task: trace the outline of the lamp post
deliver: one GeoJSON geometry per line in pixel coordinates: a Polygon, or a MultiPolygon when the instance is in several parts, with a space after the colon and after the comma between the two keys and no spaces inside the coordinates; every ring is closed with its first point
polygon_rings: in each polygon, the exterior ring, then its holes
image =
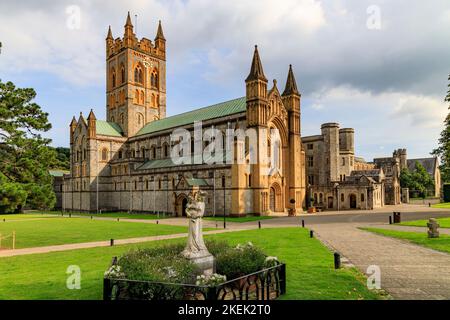
{"type": "Polygon", "coordinates": [[[224,229],[226,229],[226,207],[225,209],[226,203],[226,198],[225,200],[226,195],[225,184],[225,180],[224,176],[222,177],[223,181],[222,179],[223,189],[223,219],[224,229]]]}

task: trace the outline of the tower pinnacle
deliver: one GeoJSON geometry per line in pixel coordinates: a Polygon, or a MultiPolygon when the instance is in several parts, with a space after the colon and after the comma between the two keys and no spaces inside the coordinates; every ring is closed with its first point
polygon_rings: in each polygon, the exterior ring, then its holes
{"type": "Polygon", "coordinates": [[[260,59],[258,49],[256,44],[255,47],[252,63],[250,72],[247,78],[246,77],[246,81],[257,80],[262,80],[267,82],[267,79],[264,74],[262,64],[260,59]]]}
{"type": "Polygon", "coordinates": [[[285,89],[282,95],[285,96],[293,94],[299,95],[299,91],[298,91],[296,82],[293,71],[292,66],[293,65],[289,65],[288,77],[287,78],[285,89]]]}

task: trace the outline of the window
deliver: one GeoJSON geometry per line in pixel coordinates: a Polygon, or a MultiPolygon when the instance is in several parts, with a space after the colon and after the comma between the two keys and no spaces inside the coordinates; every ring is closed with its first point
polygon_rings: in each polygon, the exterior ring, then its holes
{"type": "Polygon", "coordinates": [[[151,155],[152,159],[156,159],[156,148],[157,147],[153,146],[151,148],[151,155]]]}
{"type": "Polygon", "coordinates": [[[158,88],[158,74],[156,69],[154,69],[151,75],[151,86],[154,88],[158,88]]]}
{"type": "Polygon", "coordinates": [[[361,194],[361,202],[364,202],[365,201],[365,197],[364,194],[361,194]]]}
{"type": "Polygon", "coordinates": [[[125,83],[125,69],[123,65],[121,67],[121,82],[122,84],[125,83]]]}
{"type": "Polygon", "coordinates": [[[161,179],[159,179],[158,182],[158,189],[161,189],[161,179]]]}
{"type": "Polygon", "coordinates": [[[251,187],[252,185],[252,176],[250,173],[248,176],[248,186],[251,187]]]}
{"type": "Polygon", "coordinates": [[[164,144],[163,148],[164,156],[164,157],[168,157],[169,155],[169,148],[168,144],[164,144]]]}
{"type": "Polygon", "coordinates": [[[134,189],[137,190],[137,181],[134,181],[134,189]]]}
{"type": "Polygon", "coordinates": [[[124,115],[122,112],[120,115],[120,122],[123,126],[124,122],[124,115]]]}
{"type": "Polygon", "coordinates": [[[134,74],[134,81],[137,83],[143,84],[143,72],[141,67],[139,66],[138,65],[135,69],[134,74]]]}
{"type": "Polygon", "coordinates": [[[345,161],[346,163],[344,156],[342,159],[342,166],[345,166],[345,161]]]}
{"type": "Polygon", "coordinates": [[[121,159],[122,159],[122,151],[119,151],[118,154],[118,158],[121,159]]]}
{"type": "Polygon", "coordinates": [[[145,182],[146,190],[150,189],[149,188],[149,182],[147,179],[145,182]]]}
{"type": "Polygon", "coordinates": [[[108,150],[105,148],[103,148],[101,152],[101,157],[102,161],[107,161],[108,154],[108,150]]]}
{"type": "Polygon", "coordinates": [[[111,72],[112,76],[112,87],[114,88],[116,85],[116,73],[114,67],[111,72]]]}
{"type": "Polygon", "coordinates": [[[145,149],[143,146],[141,149],[141,157],[144,158],[145,158],[145,149]]]}
{"type": "Polygon", "coordinates": [[[126,182],[123,182],[123,190],[126,190],[126,182]]]}
{"type": "Polygon", "coordinates": [[[313,185],[314,185],[314,175],[308,175],[308,184],[313,185]]]}
{"type": "Polygon", "coordinates": [[[314,145],[312,144],[307,144],[307,149],[309,150],[313,150],[314,149],[314,145]]]}
{"type": "Polygon", "coordinates": [[[344,194],[341,194],[341,202],[344,202],[345,201],[344,194]]]}
{"type": "Polygon", "coordinates": [[[222,188],[225,188],[225,184],[226,180],[225,181],[225,176],[222,176],[221,180],[222,186],[222,188]]]}
{"type": "Polygon", "coordinates": [[[308,156],[307,160],[308,166],[309,167],[313,167],[314,165],[314,157],[312,156],[308,156]]]}

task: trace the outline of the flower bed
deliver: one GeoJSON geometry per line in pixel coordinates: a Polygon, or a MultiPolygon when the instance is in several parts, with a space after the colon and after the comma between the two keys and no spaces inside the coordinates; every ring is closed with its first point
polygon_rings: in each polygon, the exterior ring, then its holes
{"type": "Polygon", "coordinates": [[[208,249],[216,258],[216,273],[208,278],[199,274],[195,265],[181,256],[182,245],[173,245],[157,248],[130,251],[119,259],[114,259],[104,278],[104,300],[168,300],[172,299],[181,300],[272,300],[285,293],[286,284],[285,275],[285,265],[279,262],[276,257],[269,257],[250,243],[231,248],[226,242],[207,242],[208,249]]]}

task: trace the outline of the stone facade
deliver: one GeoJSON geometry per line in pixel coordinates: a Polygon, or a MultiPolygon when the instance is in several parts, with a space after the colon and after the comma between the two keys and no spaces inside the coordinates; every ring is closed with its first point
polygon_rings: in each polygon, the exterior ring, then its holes
{"type": "Polygon", "coordinates": [[[302,142],[306,153],[307,195],[307,200],[311,206],[324,210],[372,209],[384,206],[383,190],[384,176],[382,170],[373,170],[373,165],[365,163],[363,159],[355,156],[354,147],[354,128],[345,128],[341,129],[337,123],[326,123],[321,126],[321,135],[303,137],[302,142]]]}
{"type": "Polygon", "coordinates": [[[401,203],[401,195],[400,176],[400,172],[402,167],[406,166],[406,149],[399,149],[394,151],[392,157],[382,158],[378,158],[374,159],[374,163],[376,168],[382,169],[385,174],[386,178],[385,183],[385,200],[386,204],[393,205],[397,205],[401,203]]]}
{"type": "MultiPolygon", "coordinates": [[[[245,80],[247,96],[171,117],[166,117],[166,43],[160,22],[154,43],[145,38],[139,41],[134,34],[131,20],[128,15],[123,38],[114,39],[110,28],[106,40],[107,84],[106,97],[107,121],[97,120],[92,109],[86,120],[81,113],[77,120],[74,116],[70,126],[71,168],[70,174],[63,177],[62,208],[66,210],[95,212],[101,210],[133,211],[171,214],[179,216],[184,214],[188,197],[194,188],[200,188],[206,192],[205,203],[205,215],[286,214],[288,210],[301,211],[305,204],[305,155],[302,145],[300,131],[300,94],[297,88],[292,68],[289,68],[285,89],[281,94],[275,81],[269,90],[257,47],[255,50],[249,76],[245,80]],[[207,142],[195,136],[195,121],[202,121],[203,138],[208,130],[218,130],[223,133],[230,129],[255,132],[256,144],[248,145],[246,140],[234,139],[227,145],[242,162],[226,161],[174,164],[171,154],[176,146],[182,142],[172,140],[174,129],[186,129],[192,138],[194,158],[203,154],[196,154],[196,145],[207,146],[207,142]],[[266,133],[277,128],[280,138],[273,142],[266,133]],[[266,163],[260,159],[267,156],[271,159],[271,152],[278,154],[274,163],[266,163]],[[249,161],[251,147],[257,159],[255,163],[249,161]]],[[[229,151],[223,142],[221,153],[224,158],[229,151]]]]}

